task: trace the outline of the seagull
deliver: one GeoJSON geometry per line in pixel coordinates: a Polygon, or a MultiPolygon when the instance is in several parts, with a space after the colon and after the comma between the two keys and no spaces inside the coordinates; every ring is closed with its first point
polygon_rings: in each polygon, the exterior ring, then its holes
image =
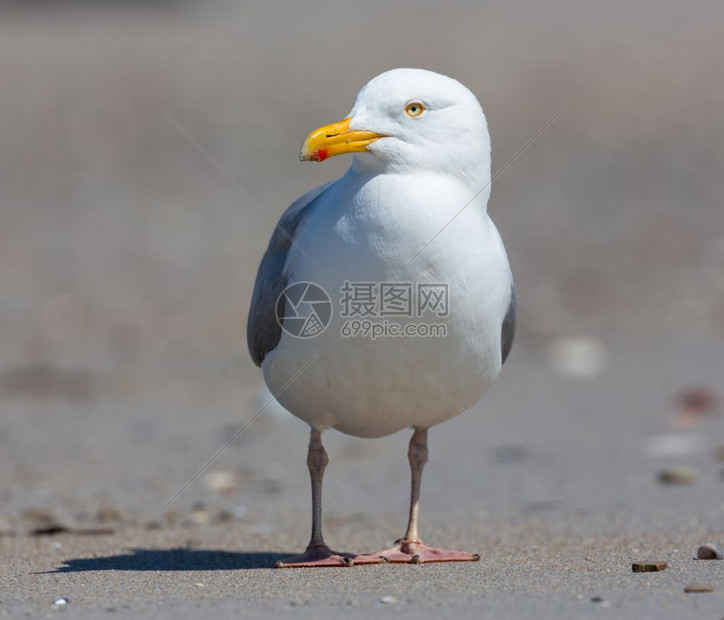
{"type": "Polygon", "coordinates": [[[300,197],[282,215],[259,266],[250,306],[247,335],[251,358],[261,368],[268,388],[289,412],[308,423],[311,429],[307,460],[312,486],[312,537],[304,553],[277,562],[278,567],[344,566],[385,562],[406,563],[480,560],[476,553],[433,548],[422,543],[418,529],[421,477],[428,458],[428,429],[461,413],[476,404],[497,377],[512,347],[516,324],[516,297],[511,270],[501,238],[487,211],[491,179],[490,140],[486,118],[475,95],[455,79],[426,70],[401,68],[382,73],[362,88],[344,120],[316,129],[304,140],[299,159],[318,162],[343,154],[353,154],[352,165],[341,177],[300,197]],[[322,535],[322,478],[329,459],[322,443],[322,432],[330,428],[362,439],[386,436],[406,428],[413,429],[408,454],[411,471],[411,497],[407,533],[390,548],[370,555],[331,551],[322,535]]]}

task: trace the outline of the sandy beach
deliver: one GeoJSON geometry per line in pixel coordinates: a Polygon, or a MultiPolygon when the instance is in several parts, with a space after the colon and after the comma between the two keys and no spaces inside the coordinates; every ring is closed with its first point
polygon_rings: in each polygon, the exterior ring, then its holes
{"type": "MultiPolygon", "coordinates": [[[[54,411],[24,411],[5,424],[3,436],[15,438],[3,451],[4,496],[10,503],[8,531],[0,540],[2,613],[92,618],[106,612],[129,617],[196,617],[219,614],[270,617],[292,612],[306,617],[432,614],[441,617],[580,617],[608,611],[621,618],[714,614],[721,607],[723,562],[695,560],[698,545],[722,541],[721,466],[714,454],[724,421],[714,416],[687,430],[672,430],[675,413],[669,388],[684,373],[715,381],[722,366],[721,351],[705,345],[669,349],[638,347],[633,355],[629,344],[611,348],[611,370],[602,378],[584,383],[561,377],[518,351],[508,371],[473,417],[565,511],[565,515],[462,416],[434,430],[423,492],[422,531],[425,539],[440,545],[477,550],[483,558],[477,564],[397,565],[308,570],[271,568],[276,560],[306,545],[309,523],[305,425],[279,412],[262,415],[160,514],[156,514],[214,454],[229,431],[228,410],[202,416],[197,407],[179,406],[164,413],[160,407],[95,405],[92,429],[87,414],[65,411],[63,428],[49,436],[54,411]],[[652,440],[676,437],[693,452],[670,456],[652,454],[652,440]],[[686,467],[696,472],[691,484],[663,485],[658,472],[686,467]],[[632,573],[632,561],[665,560],[669,567],[661,573],[632,573]],[[714,593],[684,594],[685,585],[695,582],[711,584],[714,593]],[[47,534],[30,531],[53,524],[71,531],[47,534]],[[59,610],[52,602],[64,596],[69,602],[59,610]]],[[[325,436],[331,461],[325,487],[325,523],[329,544],[362,553],[382,548],[401,535],[408,492],[405,433],[379,440],[358,440],[330,432],[325,436]]]]}

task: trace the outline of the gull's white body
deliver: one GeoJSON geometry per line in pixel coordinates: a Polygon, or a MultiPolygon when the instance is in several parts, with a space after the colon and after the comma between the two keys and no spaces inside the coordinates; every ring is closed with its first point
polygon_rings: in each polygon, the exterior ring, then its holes
{"type": "Polygon", "coordinates": [[[484,183],[474,191],[457,178],[431,172],[371,174],[357,164],[318,198],[294,239],[320,266],[316,266],[294,245],[290,250],[286,269],[289,282],[313,282],[325,288],[336,307],[344,282],[398,282],[447,283],[449,287],[449,317],[426,317],[426,321],[446,324],[446,337],[385,337],[373,340],[365,337],[344,337],[339,333],[345,319],[333,313],[332,322],[320,336],[303,340],[283,333],[279,345],[264,358],[263,367],[266,384],[288,410],[317,429],[333,428],[358,437],[384,436],[406,427],[426,428],[450,418],[476,403],[495,379],[501,370],[501,323],[510,302],[511,274],[500,236],[485,210],[488,194],[485,189],[456,217],[484,183]],[[403,353],[403,349],[453,398],[454,403],[403,353]],[[283,390],[284,385],[321,349],[321,354],[283,390]],[[434,236],[434,241],[404,269],[403,268],[434,236]]]}
{"type": "Polygon", "coordinates": [[[331,427],[361,437],[384,436],[406,427],[427,428],[451,417],[478,401],[500,372],[503,359],[501,329],[512,301],[512,277],[502,242],[486,211],[490,179],[490,142],[485,116],[475,96],[459,82],[435,73],[413,69],[399,69],[379,75],[361,90],[350,113],[349,129],[369,131],[382,136],[355,155],[353,165],[340,179],[299,199],[279,222],[286,234],[275,233],[260,268],[251,309],[249,327],[250,350],[256,362],[262,364],[266,384],[287,409],[319,431],[331,427]],[[444,324],[445,335],[433,337],[343,337],[340,301],[344,282],[447,284],[449,293],[449,316],[426,315],[420,318],[390,317],[388,321],[444,324]],[[296,282],[312,282],[322,287],[333,300],[332,324],[318,337],[301,339],[283,332],[273,320],[275,300],[284,288],[296,282]],[[406,113],[410,100],[425,110],[413,117],[406,113]]]}

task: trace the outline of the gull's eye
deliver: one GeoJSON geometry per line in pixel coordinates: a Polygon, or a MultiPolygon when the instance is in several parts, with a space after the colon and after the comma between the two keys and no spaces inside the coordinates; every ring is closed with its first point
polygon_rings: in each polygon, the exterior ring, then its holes
{"type": "Polygon", "coordinates": [[[424,112],[425,108],[423,104],[419,102],[412,102],[406,105],[405,110],[408,116],[415,118],[420,116],[424,112]]]}

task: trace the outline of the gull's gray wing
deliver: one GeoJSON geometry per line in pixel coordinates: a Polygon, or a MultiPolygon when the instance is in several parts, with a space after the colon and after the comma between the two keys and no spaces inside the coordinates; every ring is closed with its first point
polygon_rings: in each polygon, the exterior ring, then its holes
{"type": "Polygon", "coordinates": [[[247,325],[247,342],[250,354],[255,364],[260,367],[266,354],[277,346],[281,337],[281,327],[275,314],[277,299],[287,285],[287,277],[285,270],[288,252],[292,245],[297,230],[308,214],[316,200],[333,182],[310,191],[295,201],[285,212],[280,219],[272,235],[268,246],[259,266],[252,296],[247,325]]]}
{"type": "Polygon", "coordinates": [[[515,288],[511,280],[511,295],[509,305],[505,316],[503,320],[501,331],[501,343],[502,363],[505,362],[512,348],[516,330],[517,320],[517,300],[515,288]]]}

